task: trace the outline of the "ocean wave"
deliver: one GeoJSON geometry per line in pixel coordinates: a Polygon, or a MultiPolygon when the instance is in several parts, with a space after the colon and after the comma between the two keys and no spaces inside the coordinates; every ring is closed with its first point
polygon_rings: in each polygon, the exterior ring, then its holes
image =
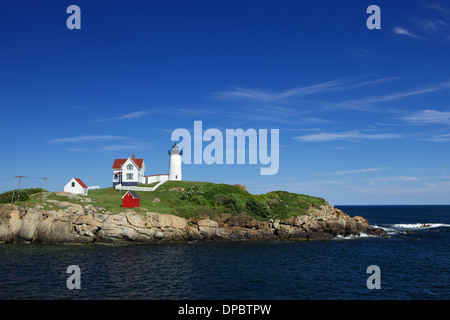
{"type": "Polygon", "coordinates": [[[395,224],[391,225],[392,228],[409,229],[424,229],[433,228],[446,227],[450,227],[450,224],[438,223],[414,223],[412,224],[395,224]]]}
{"type": "Polygon", "coordinates": [[[372,237],[376,237],[374,236],[363,233],[360,233],[360,235],[350,235],[346,236],[338,235],[333,239],[340,240],[350,240],[363,238],[372,237]]]}
{"type": "Polygon", "coordinates": [[[409,230],[416,230],[427,229],[443,227],[450,227],[450,224],[440,223],[401,223],[397,224],[394,224],[382,226],[375,226],[374,224],[374,227],[383,229],[389,235],[407,234],[409,230]]]}

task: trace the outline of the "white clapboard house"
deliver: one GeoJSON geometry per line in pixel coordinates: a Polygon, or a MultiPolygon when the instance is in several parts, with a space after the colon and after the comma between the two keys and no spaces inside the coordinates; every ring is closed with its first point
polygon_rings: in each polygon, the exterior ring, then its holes
{"type": "Polygon", "coordinates": [[[113,171],[113,187],[119,184],[123,186],[136,186],[145,183],[144,176],[145,170],[145,166],[144,159],[136,159],[134,154],[133,156],[126,159],[115,159],[112,167],[113,171]]]}

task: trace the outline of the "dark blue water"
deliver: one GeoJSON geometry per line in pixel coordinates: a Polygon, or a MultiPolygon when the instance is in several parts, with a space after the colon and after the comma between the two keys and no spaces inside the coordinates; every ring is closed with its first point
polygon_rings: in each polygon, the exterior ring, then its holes
{"type": "Polygon", "coordinates": [[[391,234],[388,239],[369,237],[351,238],[320,242],[247,241],[116,246],[14,245],[0,245],[0,299],[237,299],[450,299],[450,206],[338,206],[348,214],[365,216],[372,224],[385,228],[391,234]],[[65,272],[69,265],[79,265],[81,272],[81,290],[68,290],[66,280],[71,275],[65,272]],[[369,276],[366,272],[369,265],[376,265],[380,268],[381,289],[368,290],[366,281],[369,276]]]}

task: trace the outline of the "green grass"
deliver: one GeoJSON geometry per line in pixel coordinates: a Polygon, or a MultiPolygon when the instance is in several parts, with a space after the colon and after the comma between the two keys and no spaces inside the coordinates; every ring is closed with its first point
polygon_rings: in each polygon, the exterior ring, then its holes
{"type": "MultiPolygon", "coordinates": [[[[283,191],[276,191],[260,195],[254,195],[234,185],[219,184],[204,182],[180,181],[167,181],[156,190],[152,192],[138,192],[141,199],[141,208],[130,209],[136,212],[150,211],[181,216],[185,218],[196,217],[212,217],[222,214],[237,214],[243,211],[259,220],[267,220],[271,218],[284,219],[295,215],[304,215],[311,206],[316,207],[326,203],[325,199],[304,195],[291,193],[283,191]]],[[[122,207],[122,196],[127,192],[124,190],[120,191],[113,188],[103,188],[105,189],[90,190],[87,197],[92,199],[92,203],[84,203],[78,200],[54,194],[48,195],[48,199],[70,202],[84,205],[89,204],[107,209],[113,214],[124,211],[122,207]]],[[[34,202],[42,204],[43,200],[37,198],[34,202]]],[[[26,201],[30,204],[33,200],[26,201]]]]}
{"type": "MultiPolygon", "coordinates": [[[[234,185],[207,183],[209,182],[175,181],[168,181],[152,192],[138,192],[141,199],[141,209],[132,209],[138,212],[145,210],[176,215],[187,218],[194,217],[213,217],[221,213],[234,214],[244,212],[260,220],[266,220],[270,218],[284,219],[291,216],[304,215],[311,206],[316,207],[327,203],[324,199],[300,194],[296,194],[283,191],[276,191],[261,195],[254,195],[234,185]]],[[[90,190],[89,195],[93,200],[93,205],[104,207],[114,213],[122,211],[121,200],[126,191],[118,191],[112,188],[90,190]]]]}
{"type": "MultiPolygon", "coordinates": [[[[168,181],[161,185],[159,188],[152,192],[137,192],[140,197],[141,208],[160,213],[174,214],[184,216],[189,216],[188,210],[200,209],[191,203],[181,200],[181,191],[169,191],[169,189],[180,188],[184,188],[186,189],[196,184],[200,184],[198,182],[178,181],[168,181]]],[[[123,211],[122,204],[122,197],[127,191],[123,190],[119,191],[112,188],[104,188],[106,189],[90,190],[88,197],[93,199],[92,205],[99,206],[109,209],[113,213],[117,213],[123,211]]],[[[136,208],[131,209],[137,211],[143,211],[136,208]]]]}

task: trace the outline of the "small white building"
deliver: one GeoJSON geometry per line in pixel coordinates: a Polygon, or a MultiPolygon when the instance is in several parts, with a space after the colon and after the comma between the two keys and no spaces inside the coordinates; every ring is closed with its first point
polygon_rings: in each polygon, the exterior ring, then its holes
{"type": "Polygon", "coordinates": [[[151,184],[156,182],[167,181],[169,176],[168,174],[156,174],[154,175],[145,176],[144,178],[145,184],[151,184]]]}
{"type": "Polygon", "coordinates": [[[84,182],[81,179],[77,178],[73,178],[65,185],[64,190],[64,192],[68,192],[70,193],[83,195],[87,196],[88,194],[88,188],[84,182]]]}

